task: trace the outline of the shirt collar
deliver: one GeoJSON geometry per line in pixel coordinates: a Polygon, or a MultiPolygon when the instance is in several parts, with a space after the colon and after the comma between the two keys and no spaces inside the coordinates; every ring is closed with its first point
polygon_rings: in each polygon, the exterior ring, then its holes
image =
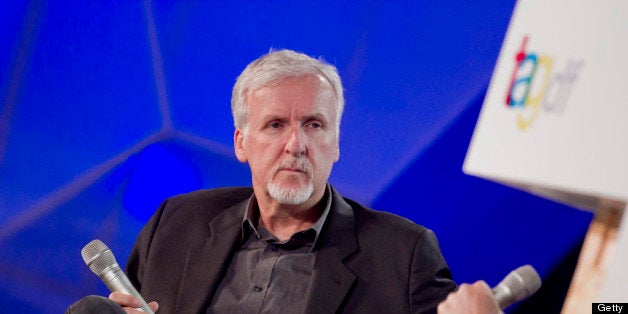
{"type": "MultiPolygon", "coordinates": [[[[245,241],[252,232],[257,238],[261,238],[260,232],[257,229],[257,225],[259,218],[259,208],[254,192],[249,199],[246,206],[243,218],[242,227],[242,232],[241,241],[245,241]]],[[[322,229],[331,209],[332,198],[330,185],[327,183],[323,197],[323,201],[325,205],[323,212],[316,222],[311,227],[303,231],[314,230],[316,234],[313,244],[313,248],[315,247],[322,229]]]]}

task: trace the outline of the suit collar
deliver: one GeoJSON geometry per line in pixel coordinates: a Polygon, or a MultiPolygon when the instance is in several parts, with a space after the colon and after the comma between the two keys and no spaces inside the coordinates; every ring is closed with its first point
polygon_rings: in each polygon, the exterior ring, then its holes
{"type": "Polygon", "coordinates": [[[343,261],[357,250],[357,243],[355,229],[355,222],[352,208],[332,187],[332,209],[328,220],[323,228],[322,239],[319,243],[320,247],[317,254],[314,268],[311,279],[309,296],[305,307],[307,313],[335,313],[339,310],[354,284],[356,280],[355,275],[344,265],[343,261]]]}
{"type": "Polygon", "coordinates": [[[248,199],[225,210],[209,223],[209,233],[206,238],[190,246],[186,260],[186,266],[184,270],[182,280],[176,302],[176,313],[193,313],[205,308],[218,285],[221,277],[229,263],[234,248],[239,243],[242,227],[242,220],[248,199]]]}

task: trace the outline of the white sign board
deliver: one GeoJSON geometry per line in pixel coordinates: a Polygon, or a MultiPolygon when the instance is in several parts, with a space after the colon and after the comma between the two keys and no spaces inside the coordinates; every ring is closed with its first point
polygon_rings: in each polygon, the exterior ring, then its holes
{"type": "Polygon", "coordinates": [[[595,1],[554,0],[550,1],[527,0],[517,3],[485,100],[464,165],[466,173],[521,188],[533,193],[586,209],[605,207],[622,209],[628,196],[628,78],[628,1],[611,0],[595,1]]]}
{"type": "Polygon", "coordinates": [[[628,273],[628,211],[624,210],[628,196],[628,78],[628,1],[618,0],[591,1],[579,0],[525,0],[518,3],[511,21],[464,164],[464,172],[489,179],[578,207],[593,210],[601,208],[624,211],[617,241],[612,243],[615,253],[597,301],[626,302],[628,273]]]}

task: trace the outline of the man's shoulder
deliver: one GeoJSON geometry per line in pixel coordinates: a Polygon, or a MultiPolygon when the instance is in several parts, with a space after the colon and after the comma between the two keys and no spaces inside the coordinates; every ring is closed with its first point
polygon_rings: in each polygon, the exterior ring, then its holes
{"type": "Polygon", "coordinates": [[[390,212],[377,210],[367,207],[355,201],[345,198],[343,199],[352,207],[357,227],[363,232],[367,232],[373,234],[393,234],[399,236],[405,236],[414,237],[422,235],[426,232],[430,232],[429,229],[406,218],[390,212]]]}
{"type": "Polygon", "coordinates": [[[176,214],[180,215],[187,214],[215,215],[233,206],[241,203],[247,200],[253,193],[252,187],[223,187],[219,188],[198,190],[173,196],[165,200],[162,205],[166,214],[176,214]]]}
{"type": "Polygon", "coordinates": [[[238,203],[248,199],[252,194],[254,190],[250,187],[219,187],[221,188],[206,189],[198,190],[170,197],[167,201],[175,203],[193,203],[197,202],[204,203],[238,203]]]}

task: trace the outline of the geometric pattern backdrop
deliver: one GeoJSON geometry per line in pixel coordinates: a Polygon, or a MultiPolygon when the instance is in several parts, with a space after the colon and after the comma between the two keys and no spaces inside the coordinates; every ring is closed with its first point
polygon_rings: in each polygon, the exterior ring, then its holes
{"type": "Polygon", "coordinates": [[[100,238],[114,251],[120,265],[124,265],[138,231],[165,197],[197,189],[250,184],[248,165],[239,163],[233,153],[233,123],[230,113],[230,92],[236,77],[247,63],[273,48],[288,48],[323,58],[338,67],[345,88],[346,106],[341,128],[341,155],[329,181],[343,194],[373,208],[396,213],[434,230],[457,283],[484,279],[493,286],[512,269],[529,262],[535,266],[545,280],[544,291],[532,302],[559,309],[591,214],[461,173],[462,162],[514,7],[514,1],[384,2],[326,1],[307,2],[228,1],[29,1],[4,1],[0,6],[0,302],[10,312],[35,313],[58,313],[83,295],[108,293],[102,282],[85,267],[79,251],[90,240],[100,238]]]}

